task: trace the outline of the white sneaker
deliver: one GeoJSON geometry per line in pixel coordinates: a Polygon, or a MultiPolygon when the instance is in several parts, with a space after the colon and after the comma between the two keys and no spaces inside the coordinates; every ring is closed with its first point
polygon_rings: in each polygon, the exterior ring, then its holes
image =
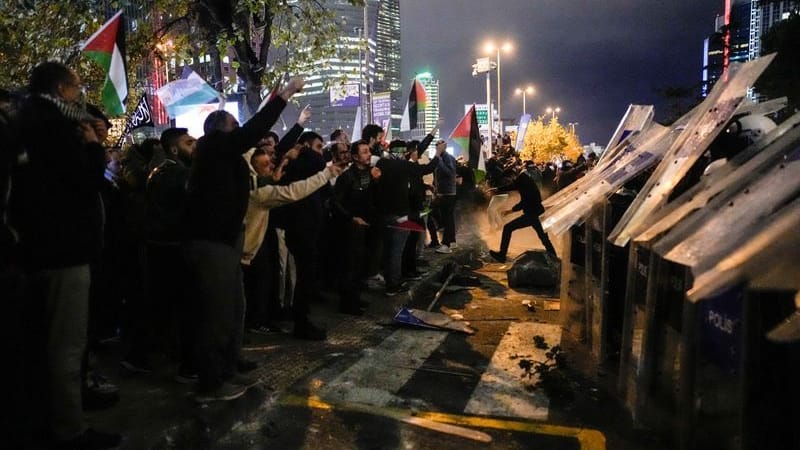
{"type": "Polygon", "coordinates": [[[458,248],[458,244],[455,242],[453,242],[449,244],[450,249],[456,249],[458,248]]]}
{"type": "Polygon", "coordinates": [[[378,290],[382,289],[385,285],[385,280],[381,274],[377,274],[373,276],[366,278],[365,283],[368,289],[374,290],[378,290]]]}
{"type": "Polygon", "coordinates": [[[436,253],[444,254],[448,254],[452,253],[452,252],[451,248],[446,245],[442,245],[436,249],[436,253]]]}

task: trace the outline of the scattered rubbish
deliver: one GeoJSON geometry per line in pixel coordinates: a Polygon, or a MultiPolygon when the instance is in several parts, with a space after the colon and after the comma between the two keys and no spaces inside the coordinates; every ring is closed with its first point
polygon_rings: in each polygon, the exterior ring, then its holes
{"type": "Polygon", "coordinates": [[[512,267],[507,271],[509,287],[515,288],[528,286],[529,287],[554,287],[558,285],[560,277],[560,261],[555,257],[543,251],[528,251],[517,257],[512,267]]]}
{"type": "MultiPolygon", "coordinates": [[[[453,425],[424,417],[422,413],[412,410],[364,405],[353,403],[342,405],[333,405],[320,401],[317,397],[305,398],[290,398],[284,401],[288,404],[296,404],[313,408],[328,410],[350,411],[384,417],[431,430],[484,443],[492,443],[492,437],[487,433],[457,425],[453,425]]],[[[320,432],[316,427],[309,427],[310,432],[320,432]]]]}
{"type": "Polygon", "coordinates": [[[526,307],[530,312],[535,312],[536,310],[535,305],[529,300],[524,300],[523,302],[522,300],[522,305],[526,307]]]}
{"type": "Polygon", "coordinates": [[[402,324],[407,325],[430,329],[439,329],[439,327],[427,324],[413,314],[414,310],[405,308],[401,308],[399,312],[394,316],[394,321],[402,324]]]}
{"type": "Polygon", "coordinates": [[[427,308],[427,311],[431,311],[440,298],[445,289],[449,285],[453,278],[457,273],[458,267],[454,264],[450,263],[445,266],[442,271],[442,275],[441,275],[444,279],[443,283],[440,289],[438,290],[433,299],[427,308]]]}
{"type": "Polygon", "coordinates": [[[395,317],[395,321],[409,325],[432,329],[443,329],[461,332],[468,334],[474,334],[475,330],[470,327],[468,323],[456,320],[444,314],[433,312],[407,308],[402,308],[395,317]]]}
{"type": "Polygon", "coordinates": [[[560,311],[560,302],[558,301],[544,301],[543,310],[546,311],[560,311]]]}

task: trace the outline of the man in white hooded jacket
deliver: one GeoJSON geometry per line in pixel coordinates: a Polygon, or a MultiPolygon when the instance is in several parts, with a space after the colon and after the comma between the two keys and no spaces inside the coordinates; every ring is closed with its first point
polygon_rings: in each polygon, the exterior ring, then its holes
{"type": "Polygon", "coordinates": [[[312,194],[341,173],[343,168],[338,165],[331,165],[310,177],[287,185],[267,184],[279,180],[282,176],[285,165],[297,155],[297,150],[293,149],[286,153],[277,169],[271,159],[271,155],[258,149],[253,149],[243,155],[250,165],[250,197],[244,221],[245,229],[243,251],[241,262],[244,272],[246,299],[248,304],[246,321],[253,328],[263,327],[267,321],[264,316],[267,310],[267,284],[269,277],[268,268],[261,257],[256,258],[263,243],[269,220],[269,210],[273,208],[298,201],[312,194]]]}

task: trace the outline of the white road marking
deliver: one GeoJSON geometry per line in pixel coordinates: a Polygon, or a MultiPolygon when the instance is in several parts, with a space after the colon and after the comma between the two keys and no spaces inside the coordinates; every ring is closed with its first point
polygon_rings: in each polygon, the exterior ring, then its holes
{"type": "MultiPolygon", "coordinates": [[[[532,322],[512,323],[494,353],[489,366],[485,370],[468,403],[464,412],[468,414],[524,418],[536,420],[547,420],[549,412],[549,400],[542,390],[526,391],[522,378],[523,371],[519,366],[519,357],[511,359],[513,355],[522,356],[531,360],[544,361],[546,350],[535,348],[533,336],[542,335],[550,347],[560,344],[561,334],[561,327],[557,325],[532,322]]],[[[537,380],[535,376],[529,381],[534,384],[537,380]]]]}
{"type": "Polygon", "coordinates": [[[376,347],[364,351],[364,356],[350,367],[328,383],[322,386],[317,394],[324,401],[335,404],[356,403],[378,406],[387,406],[398,400],[395,395],[408,381],[415,372],[442,343],[449,333],[435,330],[417,330],[401,329],[396,331],[376,347]]]}

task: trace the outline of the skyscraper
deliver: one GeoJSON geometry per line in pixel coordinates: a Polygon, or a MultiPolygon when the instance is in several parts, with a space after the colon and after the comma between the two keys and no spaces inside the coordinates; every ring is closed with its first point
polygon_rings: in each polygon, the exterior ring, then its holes
{"type": "MultiPolygon", "coordinates": [[[[702,77],[702,95],[706,96],[716,82],[722,75],[730,62],[742,62],[756,59],[761,56],[761,39],[769,30],[773,26],[779,22],[788,18],[790,13],[800,11],[800,0],[783,0],[773,1],[751,0],[724,0],[725,15],[717,17],[715,31],[704,42],[704,59],[702,77]]],[[[751,90],[749,96],[755,100],[756,94],[751,90]]]]}
{"type": "MultiPolygon", "coordinates": [[[[427,106],[425,111],[424,130],[423,135],[432,129],[436,124],[440,116],[439,89],[439,80],[433,78],[432,74],[427,72],[416,75],[417,80],[418,79],[425,89],[427,94],[427,106]]],[[[435,139],[438,139],[440,131],[438,129],[435,135],[435,139]]]]}
{"type": "Polygon", "coordinates": [[[400,62],[400,13],[399,0],[382,0],[377,13],[376,32],[375,80],[372,92],[390,92],[392,101],[392,110],[393,122],[398,123],[403,107],[402,100],[400,62]]]}
{"type": "Polygon", "coordinates": [[[341,33],[337,47],[340,54],[318,64],[321,68],[316,75],[308,77],[304,92],[296,96],[301,105],[309,104],[314,112],[310,128],[325,134],[337,128],[350,129],[354,123],[357,106],[361,105],[365,125],[368,121],[370,104],[367,100],[373,92],[391,92],[393,114],[399,114],[400,85],[400,23],[399,0],[366,0],[366,7],[355,7],[346,2],[328,0],[325,5],[335,12],[335,19],[341,33]],[[359,44],[363,41],[365,21],[367,30],[367,52],[359,44]],[[339,85],[340,80],[344,80],[344,86],[339,85]]]}

